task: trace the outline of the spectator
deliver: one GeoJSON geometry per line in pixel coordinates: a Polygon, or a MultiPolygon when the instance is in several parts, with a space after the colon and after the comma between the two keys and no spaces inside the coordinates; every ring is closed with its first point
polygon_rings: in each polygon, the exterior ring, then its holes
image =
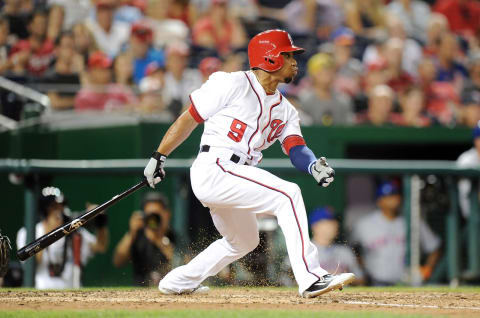
{"type": "Polygon", "coordinates": [[[332,32],[336,30],[342,26],[344,21],[344,13],[339,1],[321,0],[293,0],[284,8],[287,28],[291,34],[313,35],[317,38],[325,40],[331,37],[332,32]]]}
{"type": "Polygon", "coordinates": [[[88,82],[77,94],[75,98],[75,110],[83,111],[84,110],[92,110],[96,111],[120,109],[130,105],[136,104],[137,100],[131,89],[125,86],[112,83],[112,71],[111,69],[112,63],[111,59],[102,52],[95,52],[90,57],[88,63],[88,82]]]}
{"type": "Polygon", "coordinates": [[[82,55],[85,62],[88,62],[88,57],[93,53],[100,50],[99,49],[93,35],[90,31],[85,24],[77,24],[72,28],[72,32],[74,37],[75,50],[82,55]]]}
{"type": "Polygon", "coordinates": [[[478,99],[479,95],[472,92],[470,92],[470,95],[464,96],[462,100],[463,105],[461,109],[460,119],[458,123],[465,126],[470,127],[475,127],[480,119],[480,103],[478,99]]]}
{"type": "Polygon", "coordinates": [[[142,211],[137,211],[132,214],[129,224],[129,230],[123,237],[116,247],[113,259],[114,266],[120,267],[131,261],[133,266],[133,278],[136,286],[156,286],[161,278],[170,270],[173,253],[173,247],[171,241],[167,235],[171,215],[167,199],[161,194],[157,192],[149,192],[145,194],[142,203],[142,211]]]}
{"type": "Polygon", "coordinates": [[[29,37],[29,33],[28,26],[31,16],[33,9],[33,1],[5,0],[2,10],[2,14],[6,17],[9,23],[10,27],[10,34],[14,36],[18,39],[25,39],[29,37]]]}
{"type": "Polygon", "coordinates": [[[86,25],[93,35],[100,50],[107,54],[109,57],[113,58],[120,53],[124,44],[127,42],[130,34],[130,27],[126,22],[116,21],[113,19],[116,7],[115,2],[108,0],[98,0],[96,3],[96,14],[95,19],[90,18],[86,23],[86,25]]]}
{"type": "Polygon", "coordinates": [[[424,58],[419,65],[419,84],[423,91],[426,101],[426,108],[428,116],[432,118],[433,122],[450,126],[455,125],[458,109],[459,98],[452,83],[448,82],[439,82],[435,81],[436,73],[435,64],[432,58],[424,58]]]}
{"type": "Polygon", "coordinates": [[[153,34],[153,30],[146,22],[138,21],[132,25],[130,41],[130,47],[133,57],[133,79],[135,84],[139,84],[141,79],[145,76],[145,71],[147,66],[154,61],[161,65],[165,65],[165,58],[163,52],[152,47],[153,34]]]}
{"type": "Polygon", "coordinates": [[[140,103],[136,110],[142,113],[149,114],[154,113],[161,116],[165,122],[172,122],[174,119],[173,114],[166,109],[166,105],[163,99],[162,92],[165,81],[165,68],[156,62],[153,62],[147,66],[145,76],[141,81],[139,85],[140,95],[140,103]]]}
{"type": "Polygon", "coordinates": [[[381,126],[392,123],[392,113],[394,98],[394,92],[389,86],[385,85],[378,85],[372,89],[368,97],[368,110],[364,113],[360,113],[357,117],[357,122],[361,124],[370,124],[376,126],[381,126]]]}
{"type": "Polygon", "coordinates": [[[384,56],[387,63],[387,67],[386,71],[387,77],[387,85],[391,87],[396,93],[402,93],[406,88],[410,87],[413,83],[413,77],[408,74],[403,68],[403,57],[405,45],[404,41],[398,38],[391,38],[386,42],[385,47],[384,56]]]}
{"type": "Polygon", "coordinates": [[[53,67],[46,72],[42,80],[43,82],[48,84],[48,96],[50,99],[52,108],[55,110],[69,110],[74,108],[74,103],[75,95],[79,88],[80,84],[80,76],[84,69],[84,64],[82,56],[75,52],[73,34],[70,32],[65,32],[60,35],[57,41],[55,50],[56,54],[56,59],[53,67]]]}
{"type": "Polygon", "coordinates": [[[53,7],[49,7],[48,13],[47,32],[47,38],[51,40],[51,41],[55,41],[62,31],[62,29],[65,13],[63,7],[57,6],[51,6],[53,7]]]}
{"type": "Polygon", "coordinates": [[[309,214],[309,222],[312,234],[312,242],[317,248],[320,261],[320,266],[331,273],[336,273],[353,272],[356,277],[355,283],[358,285],[362,285],[365,280],[364,274],[351,248],[346,245],[336,244],[334,242],[338,235],[339,224],[332,212],[327,207],[318,207],[309,214]]]}
{"type": "Polygon", "coordinates": [[[8,70],[10,66],[9,59],[9,55],[11,47],[9,43],[8,44],[9,28],[9,24],[8,20],[4,15],[0,14],[0,74],[4,73],[8,70]]]}
{"type": "Polygon", "coordinates": [[[334,86],[336,90],[352,97],[360,94],[361,84],[360,82],[363,69],[362,65],[360,61],[352,57],[352,51],[355,39],[353,33],[350,29],[343,27],[335,30],[332,35],[333,49],[333,55],[335,62],[335,66],[337,71],[334,82],[334,86]]]}
{"type": "Polygon", "coordinates": [[[472,106],[471,110],[467,111],[468,114],[464,114],[465,123],[470,127],[475,127],[477,123],[476,116],[472,116],[475,111],[472,109],[476,109],[480,104],[480,53],[472,57],[469,62],[469,71],[470,79],[466,82],[461,94],[461,101],[464,106],[472,106]]]}
{"type": "Polygon", "coordinates": [[[228,0],[211,0],[211,7],[209,14],[197,21],[192,30],[193,43],[201,47],[216,50],[221,56],[225,56],[234,50],[244,48],[247,42],[245,31],[241,23],[235,18],[229,16],[227,5],[228,0]]]}
{"type": "Polygon", "coordinates": [[[166,18],[179,20],[181,21],[190,28],[195,24],[197,17],[197,11],[195,6],[190,3],[190,0],[171,0],[167,2],[166,10],[167,8],[166,14],[166,18]]]}
{"type": "MultiPolygon", "coordinates": [[[[414,77],[417,76],[417,70],[418,64],[422,57],[422,49],[416,41],[408,38],[404,28],[404,24],[397,16],[390,16],[387,22],[388,35],[390,39],[395,38],[400,39],[402,42],[403,50],[401,60],[401,64],[403,71],[414,77]]],[[[387,47],[389,44],[389,39],[385,39],[383,40],[368,46],[364,53],[363,58],[364,63],[368,64],[376,60],[381,56],[386,59],[388,59],[387,47]]]]}
{"type": "Polygon", "coordinates": [[[18,74],[28,73],[28,74],[36,76],[41,76],[47,69],[54,58],[54,43],[50,40],[46,38],[47,18],[47,13],[44,11],[35,11],[28,25],[29,35],[28,39],[18,41],[12,48],[11,51],[10,59],[12,66],[12,71],[18,74]]]}
{"type": "Polygon", "coordinates": [[[187,68],[189,55],[189,48],[184,42],[174,42],[169,45],[166,50],[166,54],[167,58],[166,63],[166,70],[164,92],[164,100],[169,110],[176,118],[184,107],[190,104],[189,95],[192,91],[201,86],[202,80],[200,72],[197,70],[187,68]]]}
{"type": "Polygon", "coordinates": [[[458,61],[460,52],[459,50],[457,37],[451,33],[445,33],[440,38],[439,47],[437,56],[436,73],[436,81],[445,82],[451,82],[454,86],[457,92],[461,92],[464,80],[468,77],[468,73],[465,67],[458,61]]]}
{"type": "Polygon", "coordinates": [[[431,122],[430,118],[426,116],[425,109],[425,98],[424,93],[421,88],[413,86],[403,92],[400,96],[399,101],[401,113],[397,116],[393,117],[393,122],[398,125],[405,126],[420,127],[424,127],[429,126],[431,122]]]}
{"type": "Polygon", "coordinates": [[[460,35],[471,36],[477,33],[480,29],[480,5],[477,1],[471,0],[438,0],[434,7],[434,11],[441,13],[447,18],[452,31],[460,35]]]}
{"type": "Polygon", "coordinates": [[[346,3],[346,26],[352,29],[355,34],[364,38],[373,39],[377,37],[381,33],[382,33],[385,26],[385,18],[383,3],[379,0],[353,0],[346,3]]]}
{"type": "Polygon", "coordinates": [[[325,53],[318,53],[309,59],[307,66],[309,75],[312,80],[312,87],[302,91],[299,95],[300,104],[303,111],[312,117],[314,124],[326,126],[348,124],[353,122],[353,114],[352,105],[349,97],[333,90],[333,85],[335,73],[335,66],[333,58],[329,55],[325,53]]]}
{"type": "MultiPolygon", "coordinates": [[[[395,182],[388,181],[380,184],[376,193],[378,210],[375,211],[361,218],[355,226],[353,230],[353,241],[357,243],[361,250],[361,256],[366,271],[371,280],[372,285],[381,286],[395,285],[404,281],[404,276],[406,272],[405,261],[405,256],[407,237],[407,226],[404,219],[399,213],[402,202],[402,197],[398,186],[395,182]]],[[[422,250],[428,255],[423,266],[419,269],[425,282],[430,277],[440,255],[440,239],[435,235],[424,221],[420,222],[420,241],[422,250]]]]}
{"type": "MultiPolygon", "coordinates": [[[[480,121],[475,126],[473,130],[473,147],[460,155],[457,160],[457,166],[461,168],[478,168],[480,165],[480,121]]],[[[459,202],[461,210],[462,215],[466,218],[468,218],[470,214],[470,195],[472,187],[472,184],[470,180],[466,178],[461,178],[458,184],[459,196],[459,202]]]]}
{"type": "Polygon", "coordinates": [[[87,18],[89,13],[92,8],[91,1],[82,1],[60,0],[48,0],[47,2],[50,9],[49,12],[49,29],[48,36],[50,39],[55,40],[57,35],[59,35],[61,31],[71,31],[73,27],[79,23],[81,23],[87,18]],[[59,26],[50,24],[52,17],[57,17],[53,19],[57,22],[62,22],[59,26]]]}
{"type": "Polygon", "coordinates": [[[133,74],[134,68],[133,59],[131,55],[127,53],[119,54],[115,59],[113,64],[114,82],[121,85],[128,86],[134,86],[133,74]]]}
{"type": "MultiPolygon", "coordinates": [[[[66,289],[74,287],[73,279],[74,257],[78,257],[73,252],[78,241],[75,237],[80,237],[80,260],[81,266],[85,266],[88,260],[96,253],[104,253],[108,245],[108,230],[105,223],[99,225],[96,231],[96,235],[93,235],[84,228],[80,228],[75,232],[68,236],[62,238],[35,255],[35,288],[40,289],[66,289]]],[[[58,188],[52,187],[45,187],[40,194],[38,207],[42,220],[36,224],[35,231],[35,238],[38,238],[62,225],[68,221],[68,217],[64,214],[65,206],[65,200],[62,192],[58,188]]],[[[22,227],[17,234],[17,246],[25,246],[27,242],[27,235],[26,228],[22,227]]]]}
{"type": "Polygon", "coordinates": [[[426,42],[423,50],[425,56],[435,56],[438,52],[440,40],[441,36],[446,33],[450,31],[447,19],[442,14],[436,13],[432,13],[428,21],[426,33],[426,42]]]}
{"type": "Polygon", "coordinates": [[[206,57],[200,61],[198,68],[202,75],[202,83],[206,82],[211,74],[218,71],[222,68],[222,64],[221,60],[215,57],[206,57]]]}
{"type": "Polygon", "coordinates": [[[387,5],[387,12],[402,21],[407,34],[411,38],[417,39],[423,42],[426,42],[426,32],[427,24],[430,18],[430,7],[424,1],[416,0],[394,0],[387,5]]]}
{"type": "Polygon", "coordinates": [[[422,49],[418,42],[412,39],[407,37],[407,33],[405,32],[404,23],[402,20],[394,16],[390,17],[389,18],[387,23],[388,33],[391,38],[398,38],[403,41],[402,68],[408,74],[413,77],[417,77],[417,72],[418,64],[422,58],[422,49]]]}

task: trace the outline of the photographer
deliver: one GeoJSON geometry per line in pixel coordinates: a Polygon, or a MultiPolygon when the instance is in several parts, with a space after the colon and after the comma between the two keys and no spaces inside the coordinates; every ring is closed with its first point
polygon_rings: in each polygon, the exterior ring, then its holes
{"type": "MultiPolygon", "coordinates": [[[[70,235],[62,238],[35,255],[36,266],[35,281],[35,288],[40,289],[66,289],[75,287],[74,281],[79,278],[75,273],[75,268],[80,268],[85,265],[90,258],[97,252],[102,253],[106,251],[108,243],[108,231],[105,216],[103,215],[97,217],[96,223],[97,227],[96,235],[92,234],[82,227],[70,235]],[[80,251],[76,254],[74,251],[80,251]]],[[[40,193],[38,207],[42,220],[36,224],[35,231],[35,238],[38,238],[64,224],[70,219],[64,214],[66,206],[64,195],[57,187],[44,187],[40,193]]],[[[17,247],[25,246],[27,233],[24,226],[17,232],[17,247]]]]}
{"type": "Polygon", "coordinates": [[[161,194],[157,192],[149,192],[145,194],[142,203],[142,211],[137,211],[132,214],[129,223],[129,230],[118,244],[115,250],[113,261],[114,265],[119,267],[131,261],[133,266],[134,280],[135,284],[139,286],[150,286],[157,285],[160,279],[170,270],[173,253],[173,247],[170,240],[166,235],[169,227],[170,215],[167,199],[161,194]]]}

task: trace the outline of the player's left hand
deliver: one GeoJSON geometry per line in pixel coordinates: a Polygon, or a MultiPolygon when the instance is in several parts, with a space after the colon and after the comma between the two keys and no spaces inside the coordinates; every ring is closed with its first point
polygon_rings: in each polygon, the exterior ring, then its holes
{"type": "Polygon", "coordinates": [[[149,162],[144,170],[144,175],[147,180],[150,187],[152,188],[164,178],[165,174],[164,167],[166,159],[166,156],[161,154],[156,151],[152,155],[149,162]]]}
{"type": "Polygon", "coordinates": [[[321,157],[313,164],[312,169],[312,174],[319,186],[320,185],[323,187],[327,187],[334,179],[335,173],[334,169],[329,166],[327,162],[325,157],[321,157]]]}

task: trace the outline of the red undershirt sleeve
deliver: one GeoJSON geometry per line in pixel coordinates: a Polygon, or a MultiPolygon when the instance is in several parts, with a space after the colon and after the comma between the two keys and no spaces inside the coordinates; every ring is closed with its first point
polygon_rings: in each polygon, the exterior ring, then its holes
{"type": "Polygon", "coordinates": [[[188,110],[189,112],[196,122],[200,124],[204,122],[204,119],[201,117],[193,103],[192,101],[188,110]]]}
{"type": "Polygon", "coordinates": [[[306,145],[306,143],[302,136],[296,135],[288,135],[284,140],[282,144],[282,147],[287,155],[289,155],[290,149],[296,146],[302,145],[306,145]]]}

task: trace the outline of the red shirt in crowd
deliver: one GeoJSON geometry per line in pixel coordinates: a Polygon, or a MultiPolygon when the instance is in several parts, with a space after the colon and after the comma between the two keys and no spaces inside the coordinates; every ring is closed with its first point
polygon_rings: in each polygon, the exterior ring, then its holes
{"type": "Polygon", "coordinates": [[[103,91],[87,87],[80,90],[75,98],[75,110],[83,111],[86,110],[92,110],[96,111],[111,110],[131,104],[134,104],[138,101],[132,91],[127,87],[115,84],[111,84],[106,86],[103,91]]]}
{"type": "Polygon", "coordinates": [[[474,0],[439,0],[434,7],[434,11],[441,13],[447,18],[451,30],[457,33],[467,33],[473,35],[480,29],[480,3],[474,0]]]}
{"type": "MultiPolygon", "coordinates": [[[[37,50],[31,52],[31,55],[28,61],[27,70],[30,74],[38,76],[42,75],[48,68],[52,62],[54,58],[54,45],[53,41],[46,39],[42,44],[37,50]]],[[[31,51],[31,42],[27,39],[25,40],[20,40],[12,47],[10,55],[12,58],[16,54],[28,51],[31,51]]]]}
{"type": "Polygon", "coordinates": [[[414,84],[414,80],[413,79],[408,73],[404,72],[402,72],[398,77],[392,78],[388,81],[387,85],[391,87],[395,92],[396,93],[400,93],[406,90],[406,89],[414,84]]]}
{"type": "Polygon", "coordinates": [[[454,119],[455,108],[459,101],[459,97],[452,83],[446,82],[432,82],[428,87],[424,88],[426,99],[426,109],[428,114],[429,114],[442,124],[450,124],[454,119]]]}
{"type": "Polygon", "coordinates": [[[226,20],[222,28],[224,29],[223,36],[218,35],[214,27],[213,22],[211,18],[207,16],[198,21],[195,25],[193,29],[193,35],[192,33],[194,43],[197,43],[197,38],[203,33],[209,33],[213,38],[215,40],[216,48],[221,55],[225,55],[229,53],[231,48],[230,47],[232,39],[233,27],[234,27],[232,23],[226,20]]]}

